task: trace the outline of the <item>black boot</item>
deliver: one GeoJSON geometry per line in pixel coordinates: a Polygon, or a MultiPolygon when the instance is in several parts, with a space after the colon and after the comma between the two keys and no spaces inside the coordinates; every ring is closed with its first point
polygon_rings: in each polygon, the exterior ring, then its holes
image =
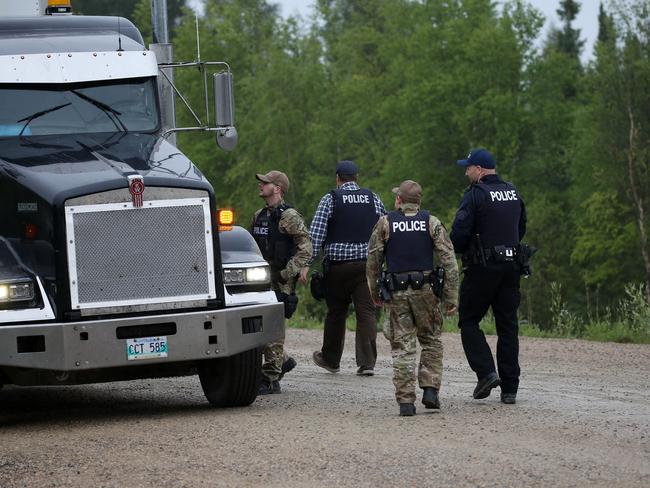
{"type": "Polygon", "coordinates": [[[264,377],[260,385],[258,392],[259,395],[277,394],[281,393],[281,389],[280,384],[278,380],[274,380],[272,381],[265,377],[264,377]]]}
{"type": "Polygon", "coordinates": [[[492,372],[478,381],[477,385],[474,390],[473,395],[473,399],[481,399],[489,397],[492,389],[500,385],[500,380],[496,372],[492,372]]]}
{"type": "Polygon", "coordinates": [[[508,392],[502,392],[501,395],[501,402],[505,404],[515,404],[516,402],[516,393],[508,392]]]}
{"type": "Polygon", "coordinates": [[[412,403],[400,403],[399,406],[399,415],[402,416],[414,416],[416,413],[415,405],[412,403]]]}
{"type": "Polygon", "coordinates": [[[438,394],[438,390],[432,387],[424,387],[423,390],[422,402],[425,406],[425,408],[430,409],[440,409],[440,403],[438,394]]]}

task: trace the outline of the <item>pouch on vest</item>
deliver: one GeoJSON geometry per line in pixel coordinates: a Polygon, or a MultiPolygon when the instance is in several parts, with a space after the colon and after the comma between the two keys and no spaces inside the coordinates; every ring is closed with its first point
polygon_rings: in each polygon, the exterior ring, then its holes
{"type": "Polygon", "coordinates": [[[393,283],[393,290],[398,291],[402,291],[407,289],[409,285],[409,273],[390,273],[390,277],[393,283]]]}
{"type": "Polygon", "coordinates": [[[409,273],[409,283],[412,289],[415,290],[419,290],[423,287],[425,282],[424,278],[424,274],[421,272],[415,272],[413,273],[409,273]]]}
{"type": "Polygon", "coordinates": [[[392,285],[391,291],[403,291],[411,287],[412,290],[420,290],[426,282],[425,277],[423,272],[413,272],[409,273],[388,273],[387,275],[389,280],[392,281],[392,285]]]}

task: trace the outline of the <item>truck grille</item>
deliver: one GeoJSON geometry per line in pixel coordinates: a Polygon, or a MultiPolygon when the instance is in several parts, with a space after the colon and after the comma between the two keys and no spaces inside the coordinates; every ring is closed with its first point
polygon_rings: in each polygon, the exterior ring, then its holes
{"type": "Polygon", "coordinates": [[[65,211],[71,300],[73,309],[89,309],[202,300],[215,298],[214,268],[209,197],[145,201],[144,207],[136,208],[130,203],[104,203],[85,205],[66,205],[65,211]]]}

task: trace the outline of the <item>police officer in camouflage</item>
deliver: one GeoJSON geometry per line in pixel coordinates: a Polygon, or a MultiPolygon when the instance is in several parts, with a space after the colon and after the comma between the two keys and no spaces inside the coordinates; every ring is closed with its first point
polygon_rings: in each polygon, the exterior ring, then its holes
{"type": "Polygon", "coordinates": [[[452,244],[443,225],[435,216],[420,208],[422,192],[420,184],[408,179],[392,190],[396,195],[395,210],[380,218],[372,231],[369,243],[369,252],[366,275],[371,295],[378,306],[383,305],[383,299],[390,298],[386,303],[389,319],[384,332],[391,345],[394,374],[393,378],[400,415],[411,416],[415,414],[415,380],[416,336],[422,348],[418,373],[418,384],[423,391],[422,402],[428,409],[440,409],[438,393],[441,385],[443,349],[441,338],[442,318],[439,299],[434,295],[431,283],[434,266],[434,252],[438,257],[446,275],[442,296],[446,315],[452,315],[457,309],[458,269],[452,244]],[[390,297],[381,297],[379,288],[382,284],[391,290],[390,297]],[[381,271],[384,260],[386,264],[386,273],[382,278],[381,271]]]}
{"type": "MultiPolygon", "coordinates": [[[[308,231],[301,215],[292,207],[284,202],[284,197],[289,187],[288,177],[281,171],[271,171],[266,174],[255,174],[259,184],[259,196],[265,200],[266,206],[255,212],[252,224],[252,233],[265,259],[270,265],[272,286],[279,300],[285,303],[285,317],[289,319],[297,307],[297,298],[295,294],[296,281],[301,268],[308,262],[312,254],[312,247],[308,231]]],[[[296,361],[284,353],[284,338],[266,346],[263,352],[265,361],[262,367],[263,378],[259,393],[264,394],[281,393],[280,381],[285,373],[296,367],[296,361]]]]}
{"type": "Polygon", "coordinates": [[[464,350],[471,368],[476,373],[478,381],[473,393],[474,399],[481,399],[489,396],[493,388],[501,385],[501,402],[508,404],[515,404],[520,376],[517,311],[520,301],[520,275],[522,269],[518,262],[522,252],[521,242],[526,230],[526,213],[524,204],[517,189],[510,183],[503,181],[496,173],[496,162],[491,153],[484,149],[471,150],[467,158],[456,163],[466,168],[465,173],[471,183],[464,195],[452,226],[451,238],[456,252],[463,255],[464,277],[460,290],[459,325],[464,350]],[[490,307],[493,311],[498,339],[496,351],[498,374],[494,364],[491,350],[479,325],[490,307]]]}

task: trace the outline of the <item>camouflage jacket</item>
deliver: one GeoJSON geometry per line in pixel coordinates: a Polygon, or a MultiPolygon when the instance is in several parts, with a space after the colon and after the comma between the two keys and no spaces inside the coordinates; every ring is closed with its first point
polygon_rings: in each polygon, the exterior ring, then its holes
{"type": "MultiPolygon", "coordinates": [[[[303,218],[295,208],[288,208],[282,214],[278,225],[280,232],[293,236],[293,240],[295,247],[295,253],[289,260],[284,269],[274,271],[279,271],[281,278],[293,284],[302,267],[306,266],[312,255],[312,246],[308,231],[303,218]]],[[[260,212],[275,208],[284,204],[284,201],[280,201],[277,205],[271,206],[266,206],[256,211],[252,219],[251,230],[260,212]]]]}
{"type": "MultiPolygon", "coordinates": [[[[457,306],[458,302],[458,293],[459,277],[458,268],[453,246],[445,228],[435,216],[430,215],[429,224],[430,234],[433,241],[434,251],[439,258],[441,264],[445,271],[445,283],[443,291],[443,300],[446,304],[457,306]]],[[[374,226],[369,242],[369,252],[366,270],[368,285],[372,297],[379,297],[379,289],[378,280],[381,275],[381,271],[384,260],[385,245],[389,237],[388,216],[382,216],[374,226]]],[[[418,204],[408,203],[403,203],[399,208],[408,216],[415,215],[419,209],[418,204]]]]}

